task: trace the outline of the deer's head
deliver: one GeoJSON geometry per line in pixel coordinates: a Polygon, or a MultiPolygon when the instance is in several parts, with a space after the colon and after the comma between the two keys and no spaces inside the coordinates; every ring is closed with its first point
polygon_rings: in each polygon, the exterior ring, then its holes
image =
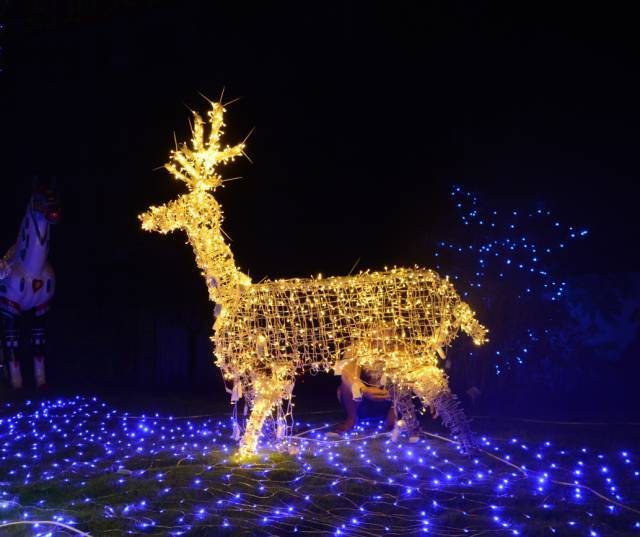
{"type": "Polygon", "coordinates": [[[212,107],[208,114],[207,129],[202,116],[195,112],[190,143],[181,143],[171,153],[169,162],[164,166],[176,179],[185,183],[189,191],[173,201],[158,207],[153,206],[139,217],[145,230],[165,233],[178,229],[184,229],[191,236],[204,228],[209,230],[219,228],[222,220],[222,211],[211,193],[223,185],[224,181],[217,171],[218,166],[233,160],[244,153],[245,144],[241,143],[234,146],[222,146],[220,140],[223,133],[225,108],[220,102],[212,102],[212,107]]]}
{"type": "Polygon", "coordinates": [[[36,214],[41,215],[48,223],[53,224],[57,223],[60,219],[61,215],[60,200],[59,192],[58,192],[55,178],[48,179],[44,180],[34,176],[33,191],[30,204],[31,211],[36,214]]]}
{"type": "Polygon", "coordinates": [[[236,267],[232,252],[226,243],[222,229],[223,212],[212,193],[225,182],[217,172],[217,166],[228,162],[243,154],[244,142],[233,146],[221,146],[220,141],[222,134],[224,106],[214,101],[208,115],[208,126],[205,133],[205,122],[199,114],[194,113],[191,142],[179,144],[171,154],[170,161],[164,166],[175,178],[187,184],[188,192],[161,206],[154,206],[139,216],[144,230],[166,233],[179,229],[186,231],[188,239],[194,251],[197,263],[207,283],[211,300],[217,303],[223,302],[238,289],[250,285],[251,280],[236,267]]]}

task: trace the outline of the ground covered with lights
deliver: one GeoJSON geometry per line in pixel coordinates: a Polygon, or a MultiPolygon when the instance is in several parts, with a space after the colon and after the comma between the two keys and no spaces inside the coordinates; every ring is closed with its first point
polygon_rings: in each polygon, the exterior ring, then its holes
{"type": "Polygon", "coordinates": [[[0,417],[0,534],[7,535],[286,535],[294,533],[348,535],[553,535],[640,535],[640,470],[636,424],[615,431],[603,425],[510,423],[478,418],[474,428],[489,431],[481,440],[481,450],[469,456],[461,454],[455,444],[426,432],[413,444],[406,438],[394,443],[377,422],[365,422],[355,434],[339,438],[325,436],[330,427],[322,415],[299,415],[288,452],[264,451],[255,461],[234,462],[231,419],[225,415],[207,416],[134,415],[95,398],[77,397],[44,401],[4,403],[0,417]]]}

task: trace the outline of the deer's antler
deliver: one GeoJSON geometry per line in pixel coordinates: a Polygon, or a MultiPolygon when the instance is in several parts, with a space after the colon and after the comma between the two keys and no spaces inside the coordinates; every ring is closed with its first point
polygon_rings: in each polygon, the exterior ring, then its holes
{"type": "Polygon", "coordinates": [[[244,142],[233,146],[221,146],[220,140],[223,133],[225,108],[220,102],[212,102],[212,108],[208,113],[209,132],[206,136],[204,120],[200,114],[194,111],[194,120],[192,131],[191,147],[186,143],[181,143],[171,154],[170,161],[164,167],[177,179],[185,182],[190,190],[196,189],[209,190],[219,187],[223,181],[221,177],[217,172],[217,166],[228,162],[243,154],[245,146],[244,142]]]}

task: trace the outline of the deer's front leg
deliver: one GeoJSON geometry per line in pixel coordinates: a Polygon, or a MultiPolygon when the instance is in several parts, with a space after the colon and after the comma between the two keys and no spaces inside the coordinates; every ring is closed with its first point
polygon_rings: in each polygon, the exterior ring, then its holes
{"type": "Polygon", "coordinates": [[[288,392],[287,388],[290,384],[290,381],[265,376],[254,379],[252,388],[254,392],[254,397],[250,415],[243,435],[240,441],[239,456],[244,457],[256,454],[259,439],[265,422],[275,408],[282,403],[288,392]]]}

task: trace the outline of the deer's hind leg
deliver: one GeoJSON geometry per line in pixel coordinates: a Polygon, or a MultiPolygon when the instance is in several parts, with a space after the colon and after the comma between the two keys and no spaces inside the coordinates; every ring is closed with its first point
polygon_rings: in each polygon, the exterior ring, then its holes
{"type": "Polygon", "coordinates": [[[455,435],[457,435],[465,452],[473,448],[475,443],[468,419],[456,395],[452,393],[449,387],[447,377],[443,370],[435,366],[427,366],[418,370],[419,375],[414,382],[413,391],[420,399],[423,405],[429,407],[435,415],[439,416],[444,426],[455,435]]]}
{"type": "Polygon", "coordinates": [[[252,386],[253,392],[253,402],[251,406],[251,412],[246,425],[245,430],[240,440],[239,454],[240,458],[256,454],[259,439],[265,422],[275,408],[282,404],[284,400],[290,392],[291,381],[287,379],[283,380],[265,376],[255,379],[252,386]]]}

